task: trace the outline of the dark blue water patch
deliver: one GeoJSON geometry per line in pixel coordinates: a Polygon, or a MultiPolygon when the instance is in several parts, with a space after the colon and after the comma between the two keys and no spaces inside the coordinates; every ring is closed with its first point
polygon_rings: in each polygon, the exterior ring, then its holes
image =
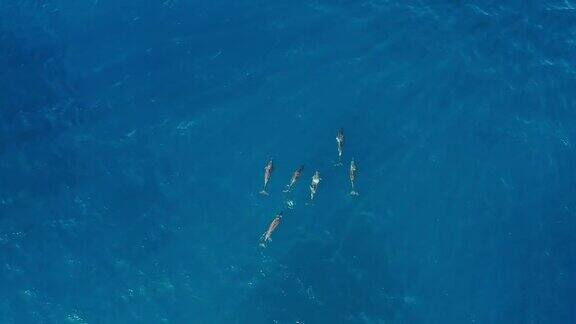
{"type": "Polygon", "coordinates": [[[573,165],[573,11],[570,3],[472,2],[296,2],[284,3],[207,1],[119,2],[22,1],[0,5],[0,68],[0,138],[3,144],[0,165],[0,321],[8,323],[117,322],[219,323],[321,322],[346,323],[482,323],[572,323],[574,226],[573,165]],[[257,240],[280,210],[285,210],[283,221],[266,250],[259,247],[257,240]],[[350,199],[347,165],[353,156],[359,166],[359,198],[350,199]],[[346,128],[345,167],[336,168],[335,131],[340,127],[346,128]],[[277,167],[269,187],[271,197],[260,197],[264,166],[273,157],[277,167]],[[305,165],[304,175],[292,195],[281,194],[296,166],[305,165]],[[318,169],[323,177],[314,205],[308,205],[310,176],[318,169]],[[286,199],[294,199],[294,209],[286,210],[286,199]]]}

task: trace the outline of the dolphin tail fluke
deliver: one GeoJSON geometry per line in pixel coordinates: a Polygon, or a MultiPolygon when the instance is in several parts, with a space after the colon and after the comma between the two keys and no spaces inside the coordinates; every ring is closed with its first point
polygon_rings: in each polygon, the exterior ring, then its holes
{"type": "Polygon", "coordinates": [[[263,247],[264,248],[268,247],[267,246],[266,233],[268,232],[264,232],[260,238],[260,241],[259,246],[263,247]]]}

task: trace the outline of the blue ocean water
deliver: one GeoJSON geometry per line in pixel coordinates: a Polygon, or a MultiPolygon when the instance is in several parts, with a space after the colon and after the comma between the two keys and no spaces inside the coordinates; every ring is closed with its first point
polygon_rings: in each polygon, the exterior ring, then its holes
{"type": "Polygon", "coordinates": [[[570,0],[520,1],[363,0],[359,1],[218,1],[192,0],[131,1],[0,0],[0,323],[576,323],[576,167],[576,3],[570,0]],[[286,209],[283,189],[300,163],[306,168],[293,193],[294,209],[286,209]],[[259,239],[277,213],[285,208],[283,219],[267,248],[258,247],[259,239]],[[349,197],[348,163],[353,157],[358,165],[358,198],[349,197]],[[337,155],[335,137],[341,126],[345,131],[344,167],[334,167],[337,155]],[[268,158],[276,162],[267,198],[259,195],[268,158]],[[323,176],[313,205],[307,205],[309,180],[316,169],[323,176]]]}

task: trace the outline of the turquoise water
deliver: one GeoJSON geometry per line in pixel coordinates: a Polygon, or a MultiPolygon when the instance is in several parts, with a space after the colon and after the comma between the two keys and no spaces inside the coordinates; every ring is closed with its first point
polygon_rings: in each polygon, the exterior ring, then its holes
{"type": "Polygon", "coordinates": [[[0,323],[574,323],[576,293],[575,146],[576,136],[576,4],[569,1],[244,1],[124,1],[0,0],[0,291],[0,323]],[[285,214],[267,249],[258,245],[260,236],[281,209],[285,214]],[[348,163],[353,157],[358,165],[358,197],[349,197],[348,163]],[[276,162],[267,197],[260,196],[265,165],[271,157],[276,162]],[[306,168],[292,195],[287,198],[281,191],[300,164],[306,168]],[[344,167],[336,167],[336,131],[345,129],[344,167]],[[322,179],[313,205],[307,205],[311,175],[319,169],[322,179]],[[286,209],[286,199],[294,199],[294,209],[286,209]]]}

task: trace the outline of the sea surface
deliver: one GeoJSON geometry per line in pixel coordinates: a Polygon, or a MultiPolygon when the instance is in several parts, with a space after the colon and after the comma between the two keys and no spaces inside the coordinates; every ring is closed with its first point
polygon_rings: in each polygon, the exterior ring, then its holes
{"type": "Polygon", "coordinates": [[[139,0],[0,0],[0,323],[247,323],[439,323],[576,324],[576,2],[572,0],[517,1],[441,0],[276,0],[139,0]],[[284,218],[266,248],[259,246],[259,238],[280,211],[284,218]],[[348,170],[352,158],[359,167],[355,184],[360,196],[351,198],[348,170]],[[342,127],[345,133],[343,166],[337,166],[336,132],[342,127]],[[292,194],[281,192],[300,164],[306,167],[292,194]],[[272,158],[275,166],[266,196],[261,196],[265,165],[272,158]],[[309,181],[317,169],[322,178],[313,203],[309,203],[309,181]]]}

